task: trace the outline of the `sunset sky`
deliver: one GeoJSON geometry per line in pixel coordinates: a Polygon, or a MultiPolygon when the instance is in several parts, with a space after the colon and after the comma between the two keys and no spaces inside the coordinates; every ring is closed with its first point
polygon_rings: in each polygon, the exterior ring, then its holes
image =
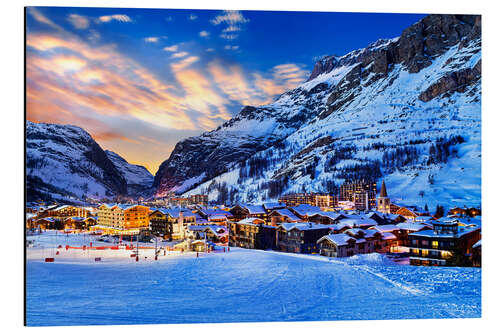
{"type": "Polygon", "coordinates": [[[179,140],[213,129],[237,113],[243,105],[260,105],[269,103],[279,94],[306,81],[317,57],[334,54],[341,55],[379,39],[399,36],[403,29],[419,20],[424,15],[240,11],[92,8],[68,8],[32,7],[27,10],[26,44],[27,102],[27,118],[32,121],[78,125],[88,131],[103,148],[115,151],[131,163],[144,165],[154,174],[179,140]]]}

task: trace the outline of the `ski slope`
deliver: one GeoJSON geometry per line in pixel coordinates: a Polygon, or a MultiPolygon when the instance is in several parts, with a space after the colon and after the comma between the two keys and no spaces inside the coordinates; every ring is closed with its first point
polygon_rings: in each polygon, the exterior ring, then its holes
{"type": "Polygon", "coordinates": [[[232,248],[230,252],[203,254],[198,259],[192,255],[180,255],[157,261],[105,261],[97,264],[87,260],[57,261],[53,263],[45,263],[40,260],[27,260],[27,325],[32,326],[65,325],[204,323],[227,322],[352,320],[423,318],[468,318],[481,316],[481,270],[476,268],[419,267],[394,264],[383,256],[376,254],[358,256],[346,259],[330,259],[318,256],[232,248]]]}

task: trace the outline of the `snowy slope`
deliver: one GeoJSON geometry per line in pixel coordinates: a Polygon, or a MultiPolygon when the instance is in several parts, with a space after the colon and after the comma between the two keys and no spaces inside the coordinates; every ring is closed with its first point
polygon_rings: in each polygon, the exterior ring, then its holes
{"type": "MultiPolygon", "coordinates": [[[[213,145],[232,154],[231,162],[215,158],[210,161],[224,172],[209,173],[210,168],[194,168],[173,156],[163,163],[191,172],[191,178],[205,172],[204,182],[191,189],[187,194],[208,193],[211,200],[261,202],[277,197],[281,193],[301,191],[332,191],[346,180],[368,178],[379,182],[385,178],[391,198],[410,204],[433,207],[437,204],[446,206],[481,205],[481,53],[480,16],[430,15],[404,31],[400,37],[389,40],[381,40],[341,57],[332,56],[319,60],[309,80],[297,88],[284,94],[271,105],[253,109],[252,113],[259,122],[249,121],[244,111],[217,130],[189,140],[199,140],[199,146],[203,145],[204,137],[209,136],[213,145]],[[296,117],[304,114],[304,120],[294,127],[280,128],[276,119],[296,117]],[[255,145],[246,139],[255,130],[262,143],[270,136],[276,140],[272,143],[255,145]],[[304,105],[311,103],[313,111],[304,112],[304,105]],[[240,154],[240,147],[245,147],[252,153],[240,154]],[[239,133],[238,141],[227,133],[239,133]]],[[[168,184],[182,183],[167,173],[155,175],[159,195],[169,190],[168,184]]],[[[189,147],[183,147],[176,154],[191,154],[189,147]]],[[[198,159],[213,155],[209,152],[195,154],[198,159]]]]}
{"type": "Polygon", "coordinates": [[[126,160],[116,153],[109,150],[104,151],[108,157],[125,179],[127,183],[129,195],[134,194],[136,192],[147,189],[151,187],[153,182],[153,176],[144,166],[132,164],[128,163],[126,160]]]}
{"type": "Polygon", "coordinates": [[[369,320],[441,318],[476,318],[481,316],[481,270],[476,268],[448,267],[429,267],[392,264],[378,254],[363,255],[343,260],[317,256],[231,248],[230,252],[202,254],[197,258],[192,254],[160,257],[155,262],[151,256],[136,263],[129,256],[128,261],[112,261],[105,258],[99,264],[93,261],[98,254],[91,253],[85,259],[65,261],[57,257],[55,263],[49,264],[36,260],[27,260],[27,285],[26,302],[27,322],[28,326],[115,324],[154,324],[277,321],[369,320]]]}
{"type": "Polygon", "coordinates": [[[110,161],[106,154],[87,132],[77,126],[28,122],[26,126],[26,166],[28,202],[39,199],[46,200],[82,200],[86,198],[95,198],[110,197],[121,194],[126,195],[127,191],[125,180],[114,164],[110,161]]]}

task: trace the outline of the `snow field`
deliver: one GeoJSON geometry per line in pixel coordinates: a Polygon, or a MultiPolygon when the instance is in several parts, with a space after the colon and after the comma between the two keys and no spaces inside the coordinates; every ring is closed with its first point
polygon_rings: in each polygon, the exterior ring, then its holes
{"type": "Polygon", "coordinates": [[[83,260],[60,260],[50,263],[27,259],[27,321],[29,326],[64,325],[243,322],[263,321],[302,321],[425,318],[446,318],[481,317],[481,270],[473,268],[419,267],[393,264],[386,257],[376,254],[362,255],[344,259],[333,259],[317,256],[232,248],[230,252],[193,255],[180,255],[154,261],[105,260],[97,263],[83,260]]]}

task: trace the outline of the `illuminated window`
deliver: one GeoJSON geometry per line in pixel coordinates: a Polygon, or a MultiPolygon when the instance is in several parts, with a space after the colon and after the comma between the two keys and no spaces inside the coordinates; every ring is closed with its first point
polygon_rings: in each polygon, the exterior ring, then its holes
{"type": "Polygon", "coordinates": [[[438,248],[439,244],[439,242],[437,241],[432,241],[432,248],[438,248]]]}
{"type": "Polygon", "coordinates": [[[422,250],[421,256],[422,255],[423,257],[427,257],[428,255],[428,250],[422,250]]]}

